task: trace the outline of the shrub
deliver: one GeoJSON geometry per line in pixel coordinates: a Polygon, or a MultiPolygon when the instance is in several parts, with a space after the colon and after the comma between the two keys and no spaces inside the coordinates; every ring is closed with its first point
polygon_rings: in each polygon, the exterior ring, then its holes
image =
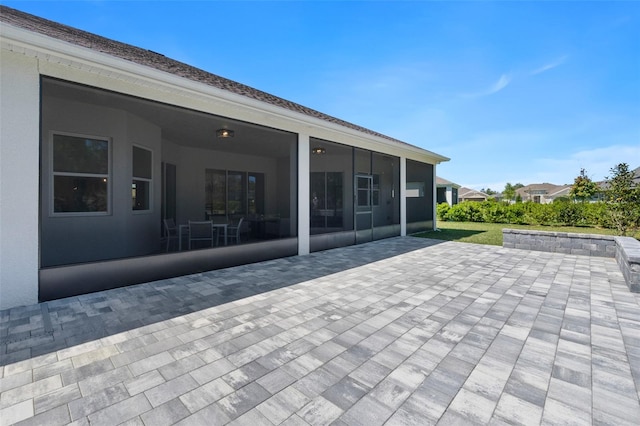
{"type": "Polygon", "coordinates": [[[557,200],[550,204],[541,204],[529,202],[511,204],[489,200],[482,202],[464,202],[450,207],[445,202],[437,206],[437,214],[440,220],[446,221],[465,222],[508,223],[513,224],[536,225],[600,226],[608,228],[615,228],[609,215],[605,203],[576,203],[568,198],[557,200]]]}
{"type": "Polygon", "coordinates": [[[508,209],[507,214],[507,223],[514,224],[525,224],[525,218],[526,208],[525,204],[520,202],[516,202],[515,204],[511,204],[508,209]]]}
{"type": "Polygon", "coordinates": [[[561,201],[555,200],[552,206],[556,217],[557,223],[572,226],[579,224],[583,225],[588,224],[584,215],[584,203],[574,203],[568,199],[561,201]]]}
{"type": "Polygon", "coordinates": [[[584,208],[583,214],[585,223],[590,225],[599,226],[606,228],[614,228],[614,226],[610,219],[610,216],[608,215],[607,206],[604,202],[599,202],[595,203],[585,203],[584,208]]]}
{"type": "Polygon", "coordinates": [[[557,197],[553,200],[553,204],[570,202],[573,200],[569,197],[567,196],[559,196],[561,197],[557,197]]]}
{"type": "Polygon", "coordinates": [[[448,203],[444,202],[442,202],[436,206],[436,210],[437,218],[440,220],[446,221],[446,216],[451,207],[450,207],[448,203]]]}
{"type": "Polygon", "coordinates": [[[466,201],[453,206],[450,208],[445,216],[445,220],[449,221],[464,222],[462,221],[473,222],[483,222],[482,211],[480,205],[480,203],[471,201],[466,201]]]}
{"type": "Polygon", "coordinates": [[[486,201],[481,204],[483,221],[489,223],[508,223],[508,205],[501,203],[493,201],[486,201]]]}
{"type": "Polygon", "coordinates": [[[525,203],[525,222],[528,224],[545,225],[549,225],[553,224],[557,222],[557,217],[552,206],[547,204],[542,204],[534,203],[529,201],[525,203]]]}

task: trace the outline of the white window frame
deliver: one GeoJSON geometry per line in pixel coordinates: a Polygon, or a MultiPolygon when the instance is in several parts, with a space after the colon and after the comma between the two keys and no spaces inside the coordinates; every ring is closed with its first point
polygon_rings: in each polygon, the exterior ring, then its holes
{"type": "Polygon", "coordinates": [[[112,138],[103,136],[93,135],[52,130],[49,133],[49,143],[48,147],[49,151],[48,159],[49,165],[49,217],[74,217],[97,216],[110,216],[112,212],[112,138]],[[68,136],[86,139],[98,140],[107,142],[108,154],[108,159],[107,174],[80,173],[66,172],[56,172],[54,169],[54,135],[68,136]],[[107,178],[107,211],[95,212],[55,212],[55,176],[67,176],[90,177],[107,178]]]}
{"type": "Polygon", "coordinates": [[[153,213],[154,199],[153,183],[154,173],[153,167],[154,163],[154,151],[149,147],[134,143],[131,147],[131,184],[133,184],[133,180],[137,180],[144,181],[149,183],[149,209],[141,210],[134,210],[132,205],[131,208],[131,212],[134,214],[148,214],[153,213]],[[142,149],[151,152],[151,178],[135,177],[133,169],[133,149],[136,148],[142,149]]]}

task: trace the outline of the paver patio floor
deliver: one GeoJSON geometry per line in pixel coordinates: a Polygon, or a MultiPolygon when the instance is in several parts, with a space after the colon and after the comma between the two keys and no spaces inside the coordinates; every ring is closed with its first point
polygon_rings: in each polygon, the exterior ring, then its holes
{"type": "Polygon", "coordinates": [[[640,295],[628,291],[615,260],[412,238],[400,238],[155,282],[8,310],[0,312],[0,423],[99,425],[279,425],[576,424],[637,425],[640,421],[640,295]]]}

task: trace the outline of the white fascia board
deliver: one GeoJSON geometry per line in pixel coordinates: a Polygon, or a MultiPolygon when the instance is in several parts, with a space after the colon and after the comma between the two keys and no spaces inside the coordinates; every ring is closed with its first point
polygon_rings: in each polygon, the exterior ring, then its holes
{"type": "Polygon", "coordinates": [[[461,188],[460,187],[460,185],[453,183],[438,183],[440,184],[436,184],[438,188],[445,187],[451,187],[457,189],[461,188]]]}
{"type": "Polygon", "coordinates": [[[241,108],[279,117],[306,127],[313,138],[313,128],[327,129],[331,132],[345,135],[349,139],[356,139],[361,147],[435,164],[450,160],[449,158],[412,145],[406,145],[330,122],[285,108],[231,92],[152,68],[67,42],[7,24],[3,24],[0,28],[0,37],[2,41],[2,47],[44,60],[61,64],[131,82],[170,91],[176,91],[188,96],[208,100],[223,101],[232,108],[241,108]]]}

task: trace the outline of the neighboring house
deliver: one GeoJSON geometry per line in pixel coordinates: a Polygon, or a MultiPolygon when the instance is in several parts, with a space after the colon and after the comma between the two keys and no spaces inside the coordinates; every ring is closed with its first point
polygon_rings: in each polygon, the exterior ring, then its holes
{"type": "Polygon", "coordinates": [[[461,186],[445,179],[436,176],[437,200],[437,204],[445,202],[452,206],[458,203],[458,192],[461,186]]]}
{"type": "Polygon", "coordinates": [[[503,194],[501,192],[497,192],[497,193],[489,195],[489,198],[495,199],[494,200],[499,202],[506,201],[504,198],[503,194]]]}
{"type": "Polygon", "coordinates": [[[435,228],[436,165],[448,158],[149,51],[0,6],[0,114],[2,121],[0,132],[0,309],[207,270],[351,245],[435,228]],[[187,222],[212,220],[206,240],[195,239],[197,227],[187,222]],[[194,243],[218,247],[198,250],[182,250],[194,243]]]}
{"type": "Polygon", "coordinates": [[[550,203],[554,201],[559,198],[572,198],[570,194],[571,193],[572,185],[561,185],[560,188],[544,196],[544,203],[550,203]]]}
{"type": "Polygon", "coordinates": [[[476,190],[468,188],[463,187],[459,189],[458,198],[459,202],[470,201],[476,201],[481,202],[491,198],[491,196],[483,192],[476,190]]]}
{"type": "MultiPolygon", "coordinates": [[[[567,189],[567,185],[556,185],[548,183],[542,183],[540,184],[531,184],[523,187],[516,190],[516,196],[519,194],[523,202],[530,201],[536,203],[546,204],[553,201],[552,195],[567,189]]],[[[569,185],[569,191],[572,186],[569,185]]]]}

